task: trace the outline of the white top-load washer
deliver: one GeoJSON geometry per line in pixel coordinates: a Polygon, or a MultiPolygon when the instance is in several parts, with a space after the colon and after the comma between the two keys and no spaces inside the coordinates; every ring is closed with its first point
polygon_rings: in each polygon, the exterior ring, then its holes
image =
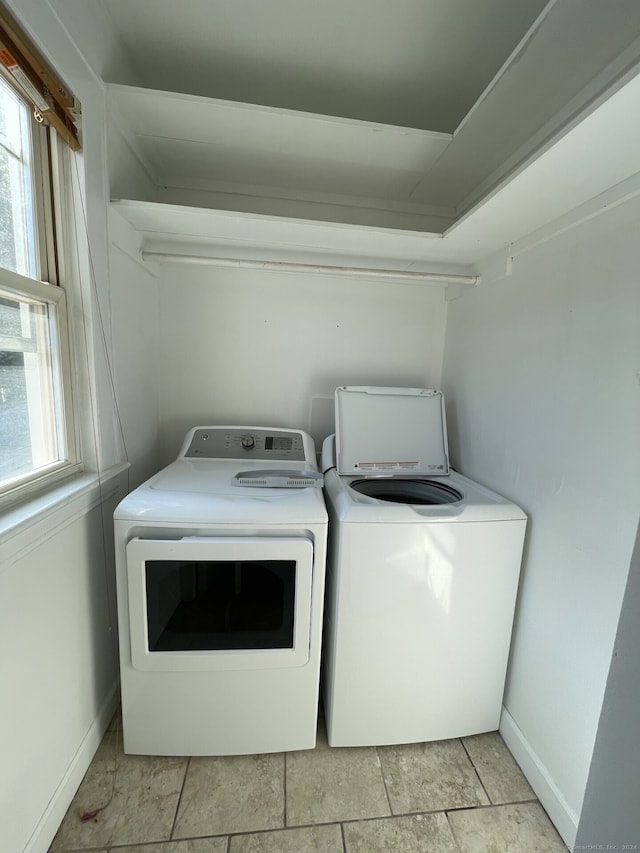
{"type": "Polygon", "coordinates": [[[336,433],[324,442],[322,465],[330,526],[325,615],[323,694],[329,743],[333,746],[378,745],[443,739],[495,730],[499,722],[527,516],[513,503],[450,469],[442,392],[427,389],[362,387],[341,387],[336,390],[336,433]]]}
{"type": "Polygon", "coordinates": [[[118,506],[114,514],[124,743],[125,752],[142,754],[193,755],[249,754],[313,748],[316,734],[327,529],[327,517],[312,439],[300,430],[244,426],[202,426],[189,430],[177,460],[128,495],[118,506]]]}

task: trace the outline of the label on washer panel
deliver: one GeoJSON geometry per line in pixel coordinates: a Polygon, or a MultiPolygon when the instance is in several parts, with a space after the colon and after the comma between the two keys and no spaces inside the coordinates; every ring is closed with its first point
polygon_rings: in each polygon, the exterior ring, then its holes
{"type": "Polygon", "coordinates": [[[445,469],[444,464],[423,464],[419,461],[399,461],[397,462],[361,462],[355,463],[354,467],[363,472],[384,472],[388,471],[395,472],[411,471],[416,470],[428,472],[436,472],[443,473],[445,469]]]}
{"type": "Polygon", "coordinates": [[[384,461],[378,462],[366,461],[368,462],[361,461],[354,465],[362,471],[404,471],[416,469],[420,467],[419,461],[384,461]]]}
{"type": "Polygon", "coordinates": [[[185,454],[185,458],[235,459],[248,459],[305,461],[303,436],[298,433],[284,430],[229,430],[204,429],[197,430],[185,454]]]}

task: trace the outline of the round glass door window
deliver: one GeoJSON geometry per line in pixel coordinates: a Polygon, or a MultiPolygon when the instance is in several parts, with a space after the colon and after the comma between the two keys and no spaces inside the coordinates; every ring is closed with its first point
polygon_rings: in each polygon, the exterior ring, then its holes
{"type": "Polygon", "coordinates": [[[360,494],[383,501],[416,505],[438,505],[454,503],[462,500],[463,496],[461,492],[450,485],[426,479],[379,478],[381,479],[361,479],[350,482],[350,487],[360,494]]]}

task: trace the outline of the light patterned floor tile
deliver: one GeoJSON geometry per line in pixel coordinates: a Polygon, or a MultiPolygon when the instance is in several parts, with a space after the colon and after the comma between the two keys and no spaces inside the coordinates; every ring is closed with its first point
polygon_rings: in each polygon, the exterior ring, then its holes
{"type": "Polygon", "coordinates": [[[455,837],[464,853],[567,853],[566,847],[541,806],[537,803],[521,803],[523,804],[493,806],[489,808],[462,810],[449,813],[449,818],[455,837]]]}
{"type": "Polygon", "coordinates": [[[464,745],[468,752],[492,803],[497,804],[514,802],[535,799],[535,795],[498,732],[463,738],[464,745]]]}
{"type": "Polygon", "coordinates": [[[52,844],[50,852],[87,851],[94,853],[388,853],[566,853],[566,848],[497,732],[458,740],[379,748],[329,748],[321,721],[317,749],[278,755],[199,758],[124,756],[120,718],[117,713],[52,844]],[[115,798],[97,823],[81,823],[78,811],[102,805],[110,796],[116,746],[119,755],[115,798]]]}
{"type": "Polygon", "coordinates": [[[284,827],[284,754],[269,754],[191,759],[178,812],[173,838],[177,839],[197,836],[218,835],[284,827]]]}
{"type": "Polygon", "coordinates": [[[454,839],[445,813],[436,813],[427,815],[418,815],[345,823],[343,827],[347,853],[417,853],[422,850],[431,853],[459,853],[459,849],[454,839]]]}
{"type": "Polygon", "coordinates": [[[103,740],[72,803],[51,847],[52,853],[75,849],[91,848],[169,840],[187,765],[187,758],[140,756],[125,755],[122,750],[122,738],[114,731],[108,731],[103,740]],[[80,822],[79,811],[98,808],[107,802],[111,794],[116,746],[118,763],[114,798],[96,822],[80,822]]]}
{"type": "Polygon", "coordinates": [[[435,742],[382,747],[378,748],[382,763],[382,767],[393,814],[402,814],[414,812],[436,811],[488,804],[488,800],[475,771],[460,741],[455,739],[435,742]]]}
{"type": "Polygon", "coordinates": [[[390,810],[385,791],[380,764],[375,748],[329,748],[323,731],[319,730],[317,747],[313,750],[287,753],[286,768],[287,804],[286,820],[287,826],[335,822],[345,820],[390,815],[390,810]]]}
{"type": "Polygon", "coordinates": [[[148,845],[120,847],[113,848],[108,853],[227,853],[228,838],[224,837],[218,837],[214,838],[208,838],[192,839],[181,841],[173,841],[161,843],[156,843],[148,845]]]}
{"type": "Polygon", "coordinates": [[[229,853],[343,853],[343,847],[340,827],[337,823],[329,826],[316,826],[290,829],[247,835],[232,836],[230,844],[229,853]]]}

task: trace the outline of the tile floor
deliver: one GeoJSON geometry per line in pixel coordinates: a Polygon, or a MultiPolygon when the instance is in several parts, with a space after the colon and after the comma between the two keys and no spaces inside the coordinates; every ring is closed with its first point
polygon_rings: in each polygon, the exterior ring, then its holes
{"type": "Polygon", "coordinates": [[[389,853],[566,853],[566,848],[497,732],[442,742],[373,748],[329,748],[321,719],[316,749],[282,754],[210,758],[142,757],[123,754],[119,715],[115,716],[50,848],[50,852],[87,851],[94,853],[389,853]],[[79,812],[102,806],[111,795],[116,754],[117,771],[114,797],[97,822],[80,822],[79,812]]]}

